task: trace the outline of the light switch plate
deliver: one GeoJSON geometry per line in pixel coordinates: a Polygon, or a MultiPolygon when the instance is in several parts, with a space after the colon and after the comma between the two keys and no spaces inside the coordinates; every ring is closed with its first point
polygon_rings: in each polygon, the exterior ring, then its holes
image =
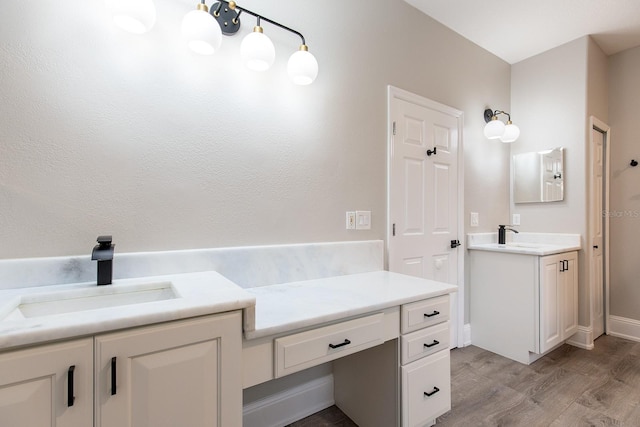
{"type": "Polygon", "coordinates": [[[512,225],[521,225],[521,221],[520,214],[513,214],[512,217],[512,225]]]}
{"type": "Polygon", "coordinates": [[[479,213],[475,212],[471,212],[470,215],[470,226],[473,227],[478,227],[479,225],[479,213]]]}
{"type": "Polygon", "coordinates": [[[352,230],[356,228],[356,212],[352,211],[347,211],[346,214],[346,229],[348,230],[352,230]]]}
{"type": "Polygon", "coordinates": [[[371,211],[357,211],[355,212],[356,220],[356,229],[359,230],[367,230],[371,229],[371,211]]]}

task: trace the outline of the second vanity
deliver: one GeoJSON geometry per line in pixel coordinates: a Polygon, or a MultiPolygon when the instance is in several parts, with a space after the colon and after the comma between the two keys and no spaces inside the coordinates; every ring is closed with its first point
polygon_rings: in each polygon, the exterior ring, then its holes
{"type": "Polygon", "coordinates": [[[513,240],[501,245],[495,242],[495,233],[469,235],[468,240],[470,271],[470,316],[472,343],[477,346],[525,364],[529,364],[568,339],[578,330],[578,251],[581,247],[580,235],[562,234],[520,233],[513,240]]]}

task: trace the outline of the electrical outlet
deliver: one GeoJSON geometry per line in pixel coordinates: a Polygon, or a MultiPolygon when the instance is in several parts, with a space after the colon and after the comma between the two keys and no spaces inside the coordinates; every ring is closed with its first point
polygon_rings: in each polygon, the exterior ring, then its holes
{"type": "Polygon", "coordinates": [[[347,212],[346,213],[346,229],[349,230],[356,229],[356,213],[353,211],[349,211],[347,212]]]}
{"type": "Polygon", "coordinates": [[[521,224],[521,221],[520,214],[513,214],[512,217],[512,225],[516,226],[521,224]]]}
{"type": "Polygon", "coordinates": [[[470,215],[470,226],[473,227],[478,227],[479,225],[479,213],[475,212],[471,212],[470,215]]]}

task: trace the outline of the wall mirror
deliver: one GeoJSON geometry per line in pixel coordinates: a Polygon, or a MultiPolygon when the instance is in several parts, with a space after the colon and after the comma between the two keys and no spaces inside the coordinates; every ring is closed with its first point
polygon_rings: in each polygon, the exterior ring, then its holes
{"type": "Polygon", "coordinates": [[[560,147],[537,152],[520,153],[513,156],[512,164],[513,182],[513,202],[515,203],[551,202],[563,200],[564,196],[564,148],[560,147]]]}

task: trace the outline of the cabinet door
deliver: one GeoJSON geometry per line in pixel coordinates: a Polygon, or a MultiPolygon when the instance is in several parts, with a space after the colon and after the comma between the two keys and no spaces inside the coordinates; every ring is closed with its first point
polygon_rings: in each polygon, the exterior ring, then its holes
{"type": "Polygon", "coordinates": [[[577,253],[572,251],[571,253],[563,254],[563,259],[565,266],[559,274],[562,284],[563,297],[562,300],[562,315],[563,339],[567,339],[577,332],[578,326],[578,276],[577,253]]]}
{"type": "Polygon", "coordinates": [[[545,352],[563,341],[563,333],[560,300],[562,296],[561,284],[559,280],[559,275],[561,259],[558,255],[541,257],[540,262],[540,354],[545,352]]]}
{"type": "Polygon", "coordinates": [[[55,344],[39,346],[27,349],[0,353],[0,426],[15,427],[82,427],[91,426],[93,421],[93,339],[88,338],[55,344]]]}
{"type": "Polygon", "coordinates": [[[225,314],[163,324],[104,335],[96,337],[95,366],[96,380],[96,427],[117,427],[242,426],[241,319],[240,312],[225,314]]]}

